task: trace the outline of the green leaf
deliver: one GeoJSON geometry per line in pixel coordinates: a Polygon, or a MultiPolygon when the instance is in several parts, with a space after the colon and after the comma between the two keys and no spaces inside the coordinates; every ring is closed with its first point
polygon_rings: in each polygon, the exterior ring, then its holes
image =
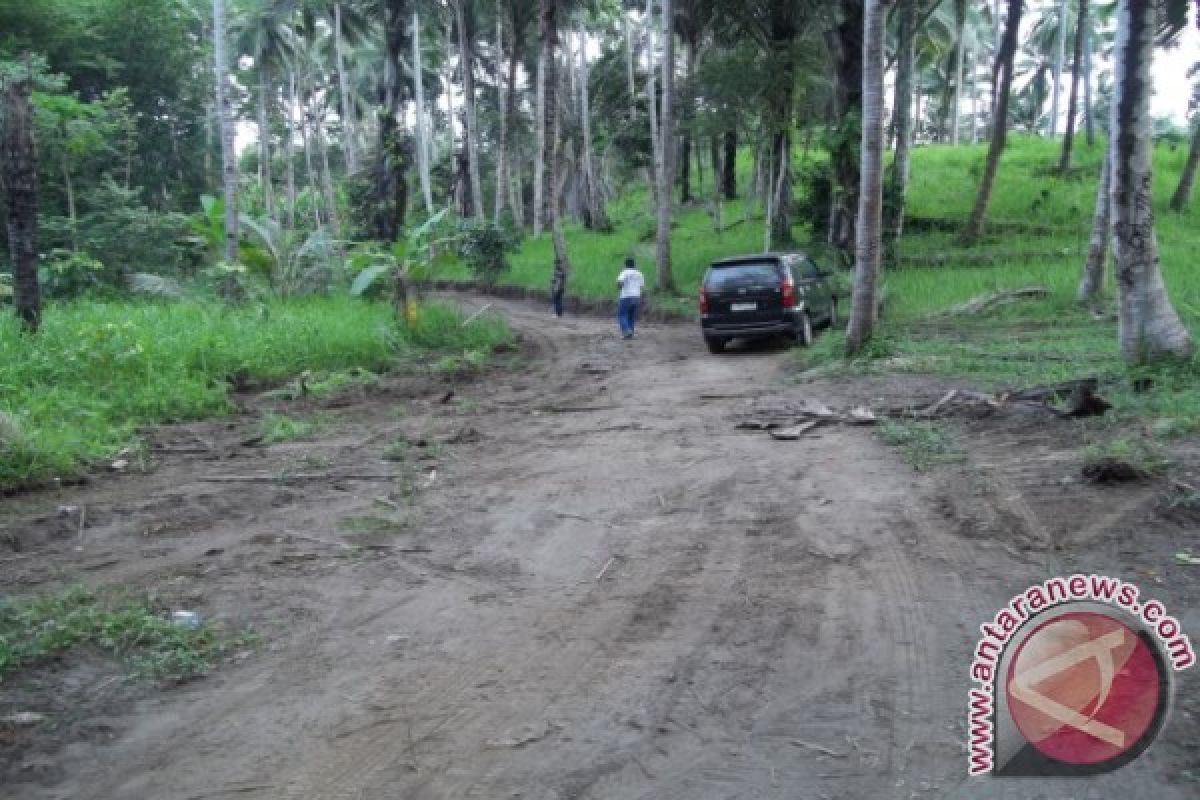
{"type": "Polygon", "coordinates": [[[365,269],[357,275],[350,288],[350,294],[353,296],[360,296],[369,289],[380,276],[390,272],[393,268],[392,264],[384,263],[378,263],[365,269]]]}

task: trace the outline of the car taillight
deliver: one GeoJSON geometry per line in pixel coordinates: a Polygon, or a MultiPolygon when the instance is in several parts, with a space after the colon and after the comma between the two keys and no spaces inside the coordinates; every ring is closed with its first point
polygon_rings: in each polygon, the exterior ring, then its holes
{"type": "Polygon", "coordinates": [[[795,306],[796,302],[796,297],[795,286],[790,277],[785,277],[781,286],[782,296],[782,305],[786,308],[791,308],[795,306]]]}
{"type": "Polygon", "coordinates": [[[706,289],[701,286],[699,297],[700,313],[708,313],[709,309],[708,297],[706,289]]]}

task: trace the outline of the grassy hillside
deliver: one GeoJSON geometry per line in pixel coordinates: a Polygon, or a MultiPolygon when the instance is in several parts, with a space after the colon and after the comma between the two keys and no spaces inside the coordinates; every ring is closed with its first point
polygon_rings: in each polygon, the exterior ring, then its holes
{"type": "MultiPolygon", "coordinates": [[[[1068,178],[1051,173],[1058,160],[1059,143],[1015,135],[1005,153],[989,217],[997,230],[972,249],[959,247],[951,231],[909,231],[899,249],[906,266],[888,271],[886,281],[891,319],[916,319],[995,288],[1041,283],[1055,290],[1048,304],[1070,307],[1090,232],[1103,142],[1090,149],[1081,140],[1076,150],[1075,169],[1068,178]],[[993,261],[985,266],[972,266],[981,256],[993,261]],[[911,266],[918,259],[942,266],[911,266]]],[[[645,190],[632,186],[610,206],[616,232],[602,235],[568,224],[567,235],[574,271],[569,291],[583,296],[606,297],[613,295],[613,279],[624,257],[632,254],[649,277],[654,271],[654,220],[645,190]]],[[[716,232],[707,202],[677,211],[673,238],[673,263],[681,294],[691,297],[708,262],[719,257],[760,251],[763,246],[762,207],[755,203],[747,223],[745,204],[740,200],[722,204],[725,230],[716,232]]],[[[986,144],[957,146],[923,145],[914,152],[908,212],[916,218],[965,221],[973,202],[986,152],[986,144]]],[[[1192,268],[1188,252],[1200,245],[1200,198],[1188,215],[1169,212],[1166,205],[1186,158],[1186,147],[1161,145],[1155,151],[1155,196],[1164,273],[1174,300],[1193,323],[1200,319],[1200,274],[1192,268]]],[[[553,253],[549,234],[525,240],[503,282],[539,288],[548,284],[553,253]]],[[[740,186],[748,185],[750,165],[741,162],[740,186]]],[[[711,176],[706,174],[699,195],[711,193],[711,176]]],[[[807,228],[796,227],[798,241],[809,239],[807,228]]]]}

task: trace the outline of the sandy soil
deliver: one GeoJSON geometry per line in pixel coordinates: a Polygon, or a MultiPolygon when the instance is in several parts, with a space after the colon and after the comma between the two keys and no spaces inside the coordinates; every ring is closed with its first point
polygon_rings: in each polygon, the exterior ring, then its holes
{"type": "Polygon", "coordinates": [[[267,402],[246,396],[247,412],[230,420],[161,429],[144,473],[98,476],[85,484],[0,501],[0,587],[17,594],[76,582],[144,588],[166,606],[195,609],[229,627],[252,626],[262,642],[201,681],[161,688],[117,680],[117,666],[86,652],[20,675],[0,687],[0,713],[36,709],[50,718],[41,728],[0,731],[2,794],[15,800],[130,798],[429,798],[613,799],[656,798],[1195,798],[1200,790],[1200,683],[1193,671],[1181,676],[1175,712],[1154,749],[1118,773],[1077,783],[965,779],[964,723],[969,657],[978,629],[1014,593],[1053,574],[1091,568],[1142,582],[1200,638],[1200,568],[1175,565],[1171,554],[1195,544],[1196,518],[1165,510],[1155,486],[1098,489],[1074,481],[1079,432],[1060,421],[988,420],[963,424],[967,462],[919,474],[865,428],[829,427],[793,443],[734,428],[736,413],[805,397],[835,405],[936,397],[941,384],[917,379],[788,384],[786,352],[771,347],[710,357],[691,325],[646,325],[633,342],[620,341],[608,319],[565,319],[509,301],[488,300],[522,333],[526,348],[516,362],[475,377],[391,376],[383,386],[287,406],[291,415],[320,414],[324,428],[308,441],[245,447],[267,402]],[[57,513],[62,505],[87,508],[87,531],[57,513]],[[404,461],[383,459],[404,439],[404,461]]]}

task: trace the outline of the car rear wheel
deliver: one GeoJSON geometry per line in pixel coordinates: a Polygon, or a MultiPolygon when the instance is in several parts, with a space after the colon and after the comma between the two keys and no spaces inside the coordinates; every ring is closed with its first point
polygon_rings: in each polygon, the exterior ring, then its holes
{"type": "Polygon", "coordinates": [[[705,336],[704,339],[707,347],[710,353],[719,354],[723,352],[727,341],[725,338],[705,336]]]}
{"type": "Polygon", "coordinates": [[[809,347],[813,341],[813,330],[811,320],[807,312],[802,312],[797,323],[794,339],[796,343],[804,347],[809,347]]]}

